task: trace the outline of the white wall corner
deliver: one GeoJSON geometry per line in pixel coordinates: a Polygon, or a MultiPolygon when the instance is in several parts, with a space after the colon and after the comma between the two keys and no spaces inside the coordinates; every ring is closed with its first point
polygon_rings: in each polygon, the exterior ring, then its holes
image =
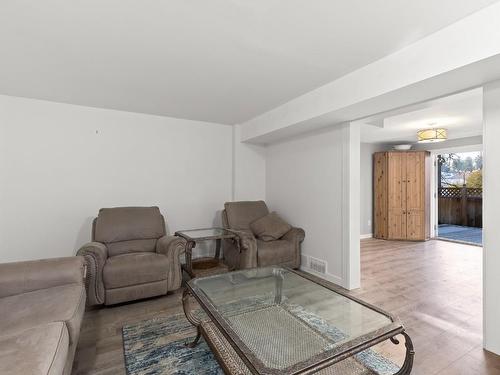
{"type": "Polygon", "coordinates": [[[373,233],[369,233],[365,234],[361,234],[360,237],[361,240],[366,239],[374,238],[373,237],[373,233]]]}
{"type": "Polygon", "coordinates": [[[246,143],[241,141],[241,125],[233,125],[232,180],[232,201],[245,200],[265,200],[266,182],[266,150],[265,146],[246,143]]]}
{"type": "Polygon", "coordinates": [[[343,286],[348,289],[355,289],[360,287],[360,206],[359,202],[360,198],[360,128],[359,124],[351,123],[346,123],[342,125],[343,148],[342,154],[342,246],[343,286]]]}
{"type": "Polygon", "coordinates": [[[500,209],[500,196],[498,192],[500,184],[500,150],[497,144],[500,137],[500,80],[484,86],[483,97],[483,149],[484,165],[483,188],[483,201],[488,203],[483,205],[483,320],[483,346],[487,350],[500,355],[500,322],[498,318],[500,314],[500,275],[498,271],[500,267],[500,232],[497,227],[498,213],[500,209]]]}

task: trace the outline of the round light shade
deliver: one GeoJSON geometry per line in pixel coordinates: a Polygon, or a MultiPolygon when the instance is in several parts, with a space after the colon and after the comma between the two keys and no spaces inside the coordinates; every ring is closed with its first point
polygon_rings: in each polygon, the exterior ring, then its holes
{"type": "Polygon", "coordinates": [[[427,129],[421,130],[417,132],[418,140],[419,143],[428,143],[445,141],[447,138],[447,130],[443,128],[433,128],[431,129],[427,129]]]}

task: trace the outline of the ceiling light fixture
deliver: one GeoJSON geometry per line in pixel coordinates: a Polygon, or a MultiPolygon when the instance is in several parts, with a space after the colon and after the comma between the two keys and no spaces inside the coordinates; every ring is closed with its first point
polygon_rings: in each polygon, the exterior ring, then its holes
{"type": "Polygon", "coordinates": [[[417,131],[418,141],[420,143],[426,143],[441,142],[447,140],[447,129],[443,128],[428,128],[430,129],[425,129],[417,131]]]}

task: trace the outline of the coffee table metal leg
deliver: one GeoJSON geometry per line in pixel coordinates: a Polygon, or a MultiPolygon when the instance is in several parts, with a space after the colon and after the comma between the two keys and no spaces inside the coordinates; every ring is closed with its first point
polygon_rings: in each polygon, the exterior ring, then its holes
{"type": "Polygon", "coordinates": [[[194,340],[190,343],[189,343],[184,344],[190,348],[193,348],[197,346],[201,337],[201,330],[199,326],[197,328],[197,334],[194,340]]]}
{"type": "MultiPolygon", "coordinates": [[[[406,375],[410,374],[412,369],[414,356],[415,354],[413,345],[411,339],[407,333],[403,332],[402,334],[405,338],[405,342],[406,352],[405,359],[403,364],[399,371],[395,374],[393,375],[406,375]]],[[[391,342],[392,342],[397,345],[400,342],[395,338],[391,338],[391,342]]]]}
{"type": "Polygon", "coordinates": [[[275,298],[274,303],[277,304],[281,304],[282,300],[282,289],[284,276],[283,271],[284,270],[276,268],[278,269],[273,269],[273,274],[275,278],[275,298]]]}
{"type": "Polygon", "coordinates": [[[195,274],[194,276],[192,265],[192,250],[196,245],[197,244],[193,241],[187,241],[185,249],[185,269],[188,274],[190,278],[194,278],[195,274]]]}
{"type": "Polygon", "coordinates": [[[192,325],[196,327],[197,331],[197,334],[194,340],[190,343],[186,343],[186,346],[191,347],[195,347],[198,343],[201,337],[201,330],[200,326],[201,322],[197,317],[193,315],[192,310],[190,303],[190,292],[186,289],[183,293],[182,300],[183,308],[185,315],[187,319],[192,325]]]}
{"type": "Polygon", "coordinates": [[[220,258],[221,243],[221,239],[216,239],[216,247],[214,259],[215,259],[219,260],[220,258]]]}

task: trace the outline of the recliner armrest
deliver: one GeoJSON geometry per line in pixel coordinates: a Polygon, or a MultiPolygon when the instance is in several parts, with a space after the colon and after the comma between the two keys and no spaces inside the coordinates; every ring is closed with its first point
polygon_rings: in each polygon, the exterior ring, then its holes
{"type": "Polygon", "coordinates": [[[299,243],[303,241],[305,237],[305,232],[302,228],[292,227],[292,229],[283,235],[282,239],[284,240],[293,241],[298,241],[299,243]]]}
{"type": "Polygon", "coordinates": [[[108,257],[107,247],[103,243],[95,242],[89,242],[81,247],[76,254],[82,256],[85,260],[87,268],[87,272],[85,280],[85,284],[87,292],[87,301],[88,305],[102,304],[105,300],[105,293],[103,279],[103,269],[108,257]]]}
{"type": "Polygon", "coordinates": [[[0,297],[4,297],[28,292],[57,286],[61,285],[77,283],[83,284],[85,269],[85,263],[83,257],[67,257],[16,262],[0,264],[0,297]]]}
{"type": "Polygon", "coordinates": [[[184,253],[187,241],[183,238],[169,235],[166,235],[158,239],[156,247],[156,252],[165,255],[168,260],[168,269],[166,274],[167,278],[167,287],[169,291],[176,290],[181,286],[182,280],[182,272],[181,268],[180,255],[184,253]]]}
{"type": "Polygon", "coordinates": [[[257,267],[257,241],[253,233],[249,231],[237,230],[229,228],[225,229],[232,233],[238,236],[238,249],[241,254],[239,262],[239,269],[253,268],[257,267]]]}
{"type": "Polygon", "coordinates": [[[184,238],[170,235],[166,235],[158,239],[156,246],[156,252],[164,255],[169,256],[169,254],[177,249],[178,252],[177,256],[181,255],[184,251],[186,243],[186,241],[184,238]]]}

